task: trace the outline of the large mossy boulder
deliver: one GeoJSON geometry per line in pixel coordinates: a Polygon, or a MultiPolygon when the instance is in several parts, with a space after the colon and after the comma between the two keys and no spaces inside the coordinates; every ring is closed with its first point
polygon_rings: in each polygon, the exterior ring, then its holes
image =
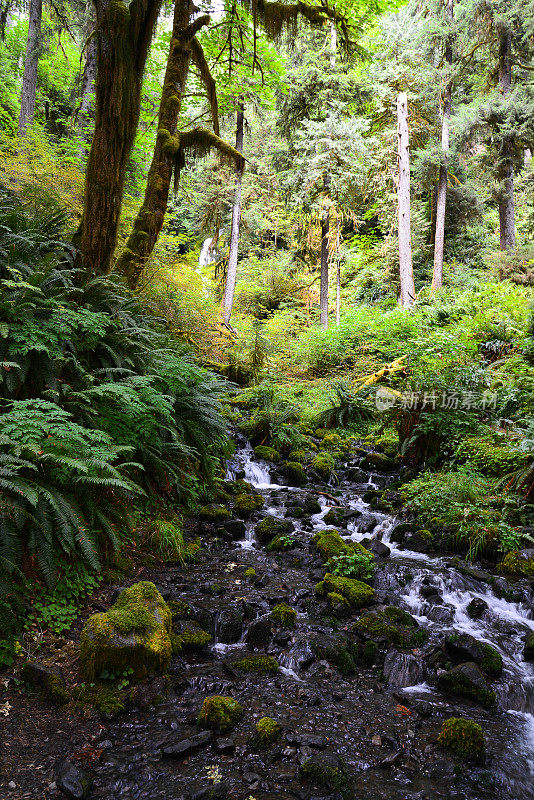
{"type": "Polygon", "coordinates": [[[290,536],[294,530],[294,525],[290,520],[282,519],[270,515],[266,515],[255,527],[255,534],[259,542],[264,544],[271,542],[276,536],[290,536]]]}
{"type": "Polygon", "coordinates": [[[329,480],[335,469],[335,460],[331,454],[322,452],[316,455],[312,462],[312,467],[318,474],[322,478],[327,481],[329,480]]]}
{"type": "Polygon", "coordinates": [[[315,593],[319,598],[323,598],[331,602],[329,595],[333,594],[343,597],[349,604],[353,608],[360,608],[372,602],[374,598],[374,589],[365,583],[353,579],[337,576],[327,573],[322,581],[317,584],[315,588],[315,593]]]}
{"type": "Polygon", "coordinates": [[[260,459],[277,464],[282,460],[279,452],[275,449],[271,447],[261,445],[254,448],[254,454],[256,458],[260,459]]]}
{"type": "Polygon", "coordinates": [[[510,575],[532,577],[534,576],[534,549],[530,548],[522,550],[509,552],[501,563],[496,567],[502,572],[510,575]]]}
{"type": "Polygon", "coordinates": [[[243,519],[247,519],[252,516],[253,513],[262,509],[265,502],[263,497],[259,494],[248,493],[244,494],[240,494],[236,496],[234,504],[234,511],[237,516],[243,519]]]}
{"type": "Polygon", "coordinates": [[[227,696],[214,695],[206,698],[203,703],[202,707],[198,716],[197,723],[201,728],[209,728],[223,732],[231,729],[237,724],[243,715],[243,710],[239,703],[234,699],[227,696]]]}
{"type": "Polygon", "coordinates": [[[496,701],[496,694],[488,685],[482,673],[477,665],[473,662],[469,662],[461,664],[442,674],[438,677],[437,686],[440,690],[448,694],[469,698],[487,707],[494,705],[496,701]]]}
{"type": "Polygon", "coordinates": [[[222,522],[230,519],[231,515],[230,511],[226,506],[218,504],[210,504],[203,507],[199,512],[199,517],[203,520],[211,523],[222,522]]]}
{"type": "Polygon", "coordinates": [[[297,462],[286,461],[281,463],[281,472],[284,478],[286,478],[290,485],[296,487],[304,486],[307,482],[306,472],[301,464],[297,462]]]}
{"type": "Polygon", "coordinates": [[[464,662],[467,660],[474,662],[488,675],[494,677],[498,677],[502,674],[503,665],[502,658],[499,652],[492,646],[484,642],[480,642],[474,637],[467,633],[460,633],[458,634],[451,634],[447,639],[445,645],[447,651],[454,659],[464,662]]]}
{"type": "Polygon", "coordinates": [[[152,582],[139,582],[123,591],[115,603],[107,612],[95,614],[88,619],[81,636],[80,656],[81,668],[85,678],[92,681],[105,670],[109,673],[120,675],[127,670],[132,670],[132,680],[139,681],[152,674],[161,674],[168,668],[172,653],[171,636],[172,613],[152,582]]]}

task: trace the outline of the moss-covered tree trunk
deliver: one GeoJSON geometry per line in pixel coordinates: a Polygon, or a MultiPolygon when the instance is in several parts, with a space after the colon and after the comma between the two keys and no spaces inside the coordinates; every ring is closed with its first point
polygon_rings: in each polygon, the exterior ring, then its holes
{"type": "Polygon", "coordinates": [[[167,206],[176,153],[168,143],[176,135],[178,120],[192,56],[192,38],[191,17],[195,8],[191,0],[175,0],[173,28],[158,117],[158,132],[152,160],[148,175],[147,184],[143,203],[134,222],[132,231],[114,269],[124,276],[131,289],[136,288],[147,260],[155,245],[163,224],[167,206]]]}
{"type": "Polygon", "coordinates": [[[96,119],[93,138],[87,164],[83,218],[76,240],[80,247],[83,269],[90,274],[103,274],[109,272],[116,245],[118,226],[123,197],[126,168],[135,137],[139,118],[143,75],[152,34],[163,0],[134,0],[128,5],[121,0],[97,0],[95,5],[97,25],[97,76],[95,86],[96,119]]]}

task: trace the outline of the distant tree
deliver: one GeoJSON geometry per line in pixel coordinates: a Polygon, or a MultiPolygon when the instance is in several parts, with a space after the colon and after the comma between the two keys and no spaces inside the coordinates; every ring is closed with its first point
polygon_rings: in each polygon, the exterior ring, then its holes
{"type": "Polygon", "coordinates": [[[33,121],[35,110],[37,83],[37,75],[41,41],[42,7],[42,0],[30,0],[28,24],[28,31],[25,60],[21,97],[21,105],[18,129],[19,135],[23,136],[27,128],[33,121]]]}
{"type": "Polygon", "coordinates": [[[412,257],[411,222],[409,133],[408,120],[408,96],[403,92],[398,95],[397,104],[398,138],[398,228],[400,283],[400,296],[399,300],[402,307],[411,307],[415,301],[415,292],[412,257]]]}

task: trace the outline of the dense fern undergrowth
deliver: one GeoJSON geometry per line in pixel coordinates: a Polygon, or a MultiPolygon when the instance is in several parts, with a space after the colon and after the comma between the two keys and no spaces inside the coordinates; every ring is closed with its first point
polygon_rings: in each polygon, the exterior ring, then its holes
{"type": "Polygon", "coordinates": [[[95,572],[127,534],[130,508],[152,502],[188,505],[200,499],[228,446],[227,422],[221,413],[222,379],[198,366],[179,340],[173,340],[156,316],[147,314],[142,305],[110,277],[84,282],[76,267],[76,251],[64,241],[65,214],[41,198],[28,196],[25,200],[5,196],[0,199],[0,609],[5,625],[18,599],[17,589],[27,577],[53,587],[59,566],[82,563],[95,572]]]}

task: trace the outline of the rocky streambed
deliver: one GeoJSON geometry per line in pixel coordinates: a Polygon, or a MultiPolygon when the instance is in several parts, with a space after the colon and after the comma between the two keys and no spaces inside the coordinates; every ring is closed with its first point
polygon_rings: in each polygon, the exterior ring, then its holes
{"type": "MultiPolygon", "coordinates": [[[[255,458],[251,447],[244,439],[228,467],[229,482],[246,480],[262,500],[228,514],[224,505],[204,515],[205,558],[186,568],[167,567],[153,578],[174,613],[176,633],[189,630],[186,648],[170,662],[170,694],[159,679],[139,690],[128,710],[102,721],[102,731],[94,746],[103,752],[90,768],[93,798],[159,798],[169,800],[227,797],[242,800],[365,798],[372,800],[407,800],[438,798],[527,800],[534,797],[534,668],[524,644],[534,630],[532,585],[528,581],[508,582],[450,557],[424,552],[428,548],[374,500],[376,488],[385,489],[392,478],[362,470],[362,455],[349,458],[334,487],[311,482],[293,488],[275,465],[255,458]],[[343,586],[325,581],[325,559],[317,545],[317,531],[337,532],[345,542],[363,543],[375,556],[374,597],[346,598],[343,586]],[[487,755],[475,762],[455,758],[437,742],[444,721],[452,717],[473,720],[483,728],[487,755]],[[197,719],[205,698],[216,695],[233,698],[243,711],[227,732],[199,729],[197,719]],[[281,726],[270,733],[256,723],[266,717],[281,726]]],[[[53,783],[48,796],[59,796],[53,783]]]]}

